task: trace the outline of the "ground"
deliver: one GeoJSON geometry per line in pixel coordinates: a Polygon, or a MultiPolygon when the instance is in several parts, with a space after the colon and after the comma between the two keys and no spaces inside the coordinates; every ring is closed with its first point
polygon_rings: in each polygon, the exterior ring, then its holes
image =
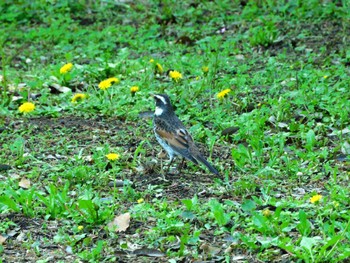
{"type": "Polygon", "coordinates": [[[326,262],[346,262],[350,256],[349,201],[349,103],[350,55],[348,45],[350,35],[348,5],[346,1],[230,1],[208,2],[186,1],[180,2],[126,1],[83,3],[58,2],[51,4],[34,1],[13,5],[2,3],[0,20],[5,26],[0,32],[2,62],[0,76],[1,99],[0,112],[0,262],[326,262]],[[179,171],[180,158],[167,171],[168,158],[154,138],[151,117],[155,106],[151,93],[168,93],[176,112],[193,136],[202,153],[220,172],[220,176],[213,175],[204,167],[189,162],[179,171]],[[99,88],[99,83],[111,77],[119,79],[104,91],[99,88]],[[20,106],[27,101],[35,104],[35,109],[27,113],[20,112],[20,106]],[[182,73],[182,79],[172,79],[169,74],[173,69],[182,73]],[[74,66],[65,73],[60,73],[61,67],[69,62],[74,66]],[[118,153],[118,160],[107,160],[108,153],[118,153]],[[77,94],[84,94],[84,98],[77,102],[72,99],[77,94]],[[221,99],[216,95],[227,89],[229,93],[221,99]],[[130,90],[135,86],[139,87],[135,93],[130,90]]]}

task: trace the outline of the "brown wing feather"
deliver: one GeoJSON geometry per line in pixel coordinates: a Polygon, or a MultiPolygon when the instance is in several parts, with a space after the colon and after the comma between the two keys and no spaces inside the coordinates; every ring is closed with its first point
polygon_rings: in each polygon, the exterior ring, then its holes
{"type": "Polygon", "coordinates": [[[156,133],[160,136],[170,145],[174,147],[182,149],[186,149],[190,147],[189,146],[187,139],[182,136],[178,136],[164,130],[156,129],[156,133]]]}
{"type": "Polygon", "coordinates": [[[195,146],[193,143],[192,137],[188,134],[186,130],[181,129],[177,130],[175,134],[162,129],[156,129],[155,132],[169,145],[179,154],[197,164],[198,163],[196,159],[192,156],[191,152],[192,150],[195,146]]]}

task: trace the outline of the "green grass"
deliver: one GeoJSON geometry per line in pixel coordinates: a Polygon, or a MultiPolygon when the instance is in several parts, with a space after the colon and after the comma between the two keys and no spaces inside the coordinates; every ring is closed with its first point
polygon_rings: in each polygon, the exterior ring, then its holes
{"type": "Polygon", "coordinates": [[[350,255],[349,178],[349,128],[350,96],[349,1],[299,1],[219,1],[213,2],[191,1],[166,1],[161,3],[150,1],[103,1],[87,2],[61,1],[51,4],[41,1],[14,4],[7,2],[0,4],[1,99],[0,104],[0,256],[4,262],[17,262],[24,257],[31,262],[156,262],[208,261],[229,262],[272,262],[276,261],[305,262],[345,262],[350,255]],[[159,155],[161,149],[154,138],[151,118],[140,118],[140,113],[155,110],[151,93],[168,93],[180,118],[186,125],[202,150],[223,176],[217,178],[202,167],[187,163],[180,175],[173,170],[163,180],[162,167],[167,164],[167,157],[159,155]],[[126,231],[115,230],[108,225],[115,217],[130,212],[130,224],[126,231]],[[100,81],[116,76],[120,81],[104,91],[98,87],[100,81]],[[19,106],[28,101],[35,104],[35,110],[26,114],[19,112],[19,106]],[[172,80],[168,73],[173,70],[180,72],[183,77],[177,82],[172,80]],[[73,63],[73,68],[65,74],[60,74],[60,68],[67,63],[73,63]],[[73,96],[79,92],[87,96],[82,100],[72,104],[73,96]],[[109,161],[105,156],[110,153],[120,154],[119,160],[109,161]],[[225,89],[232,90],[221,101],[216,94],[225,89]],[[320,201],[311,204],[310,198],[318,194],[323,195],[320,201]],[[133,85],[140,89],[134,94],[129,91],[133,85]],[[55,87],[68,87],[67,92],[58,91],[55,87]],[[164,69],[160,73],[157,63],[164,69]]]}

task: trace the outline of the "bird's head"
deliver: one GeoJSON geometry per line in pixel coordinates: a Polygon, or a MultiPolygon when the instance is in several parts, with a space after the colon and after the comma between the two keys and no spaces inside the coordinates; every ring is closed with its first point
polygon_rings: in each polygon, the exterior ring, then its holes
{"type": "Polygon", "coordinates": [[[164,94],[154,94],[153,97],[155,100],[156,104],[155,115],[158,116],[163,115],[161,114],[166,113],[172,111],[173,111],[173,109],[169,98],[168,95],[164,94]]]}

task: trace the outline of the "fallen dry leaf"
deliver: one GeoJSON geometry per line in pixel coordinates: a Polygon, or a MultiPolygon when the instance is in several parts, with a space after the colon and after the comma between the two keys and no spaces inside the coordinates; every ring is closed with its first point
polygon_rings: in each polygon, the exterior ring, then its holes
{"type": "Polygon", "coordinates": [[[19,186],[25,189],[29,189],[31,185],[30,180],[26,179],[27,178],[22,178],[19,183],[19,186]]]}
{"type": "Polygon", "coordinates": [[[107,225],[109,229],[114,230],[114,228],[117,233],[118,232],[123,232],[129,227],[130,221],[130,213],[126,213],[115,217],[114,220],[107,225]],[[116,230],[115,227],[116,227],[117,227],[116,230]]]}
{"type": "Polygon", "coordinates": [[[4,243],[6,240],[6,238],[1,235],[0,236],[0,245],[4,244],[4,243]]]}
{"type": "Polygon", "coordinates": [[[204,253],[214,255],[218,254],[221,250],[221,248],[219,247],[212,246],[207,243],[203,243],[200,247],[201,251],[202,249],[204,253]]]}

